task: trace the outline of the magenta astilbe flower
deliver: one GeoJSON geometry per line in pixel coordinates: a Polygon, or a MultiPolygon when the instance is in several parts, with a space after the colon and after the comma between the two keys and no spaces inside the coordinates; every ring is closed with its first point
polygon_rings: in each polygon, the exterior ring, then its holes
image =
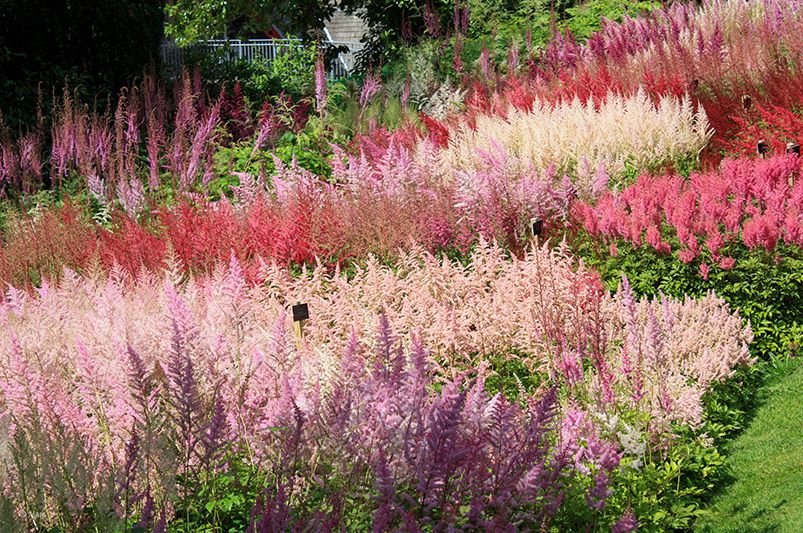
{"type": "Polygon", "coordinates": [[[518,46],[515,42],[511,42],[508,48],[508,76],[512,78],[515,76],[518,67],[519,61],[519,53],[518,46]]]}
{"type": "Polygon", "coordinates": [[[589,506],[589,507],[598,511],[603,509],[604,506],[607,499],[613,492],[608,486],[610,482],[609,477],[605,472],[599,472],[594,478],[594,484],[585,497],[586,502],[589,506]]]}
{"type": "Polygon", "coordinates": [[[700,272],[700,276],[705,280],[707,280],[709,276],[710,271],[710,267],[705,263],[701,263],[699,267],[700,272]]]}
{"type": "Polygon", "coordinates": [[[229,430],[227,420],[228,417],[226,404],[222,398],[220,392],[216,392],[213,398],[212,405],[212,415],[203,432],[203,453],[202,464],[209,466],[219,459],[228,443],[229,435],[229,430]]]}
{"type": "Polygon", "coordinates": [[[148,183],[150,191],[155,191],[159,188],[160,172],[160,153],[163,148],[165,135],[164,124],[161,114],[153,112],[148,115],[147,122],[147,150],[149,167],[148,183]]]}
{"type": "Polygon", "coordinates": [[[455,43],[453,49],[453,66],[456,72],[459,74],[463,72],[462,49],[462,34],[458,34],[455,38],[455,43]]]}
{"type": "Polygon", "coordinates": [[[220,122],[220,107],[221,103],[219,100],[209,111],[195,132],[185,170],[180,177],[180,183],[182,192],[189,192],[203,166],[204,160],[211,160],[212,155],[211,150],[212,141],[215,135],[215,131],[220,122]]]}
{"type": "Polygon", "coordinates": [[[564,347],[557,362],[558,369],[562,372],[568,383],[571,386],[583,380],[583,363],[582,358],[579,353],[573,350],[568,350],[564,347]]]}
{"type": "Polygon", "coordinates": [[[362,86],[359,99],[360,105],[363,110],[367,107],[382,87],[381,76],[377,73],[370,73],[365,79],[362,86]]]}
{"type": "Polygon", "coordinates": [[[635,515],[631,509],[627,509],[629,510],[612,526],[611,533],[630,533],[638,530],[638,522],[635,515]]]}
{"type": "Polygon", "coordinates": [[[405,81],[403,85],[400,100],[401,98],[401,104],[403,108],[407,107],[409,101],[411,88],[411,81],[409,75],[405,79],[405,81]]]}

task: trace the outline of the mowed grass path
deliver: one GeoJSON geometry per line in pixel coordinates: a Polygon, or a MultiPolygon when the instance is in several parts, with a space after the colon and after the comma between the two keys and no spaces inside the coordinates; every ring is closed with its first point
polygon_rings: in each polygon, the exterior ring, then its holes
{"type": "Polygon", "coordinates": [[[735,480],[711,502],[712,516],[701,523],[697,530],[701,532],[734,532],[745,533],[756,532],[803,533],[803,364],[795,364],[791,372],[763,387],[761,392],[767,399],[759,408],[748,429],[730,445],[728,452],[729,462],[735,480]]]}

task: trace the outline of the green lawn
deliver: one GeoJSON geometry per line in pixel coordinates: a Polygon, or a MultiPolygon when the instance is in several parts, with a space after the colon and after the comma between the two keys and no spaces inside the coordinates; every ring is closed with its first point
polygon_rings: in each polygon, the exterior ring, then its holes
{"type": "Polygon", "coordinates": [[[710,508],[713,514],[699,525],[697,530],[703,532],[758,532],[803,533],[803,365],[798,364],[786,375],[762,388],[762,395],[766,395],[766,401],[761,405],[748,429],[730,445],[728,455],[734,481],[712,500],[710,508]]]}

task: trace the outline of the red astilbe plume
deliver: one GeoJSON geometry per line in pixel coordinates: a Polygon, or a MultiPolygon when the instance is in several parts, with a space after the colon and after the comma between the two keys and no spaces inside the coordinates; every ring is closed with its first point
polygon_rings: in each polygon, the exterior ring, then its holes
{"type": "Polygon", "coordinates": [[[421,115],[420,118],[428,133],[428,137],[437,147],[442,148],[446,147],[448,145],[450,133],[448,127],[442,122],[434,118],[427,115],[421,115]]]}
{"type": "Polygon", "coordinates": [[[242,92],[242,88],[239,81],[235,81],[231,94],[227,93],[225,86],[221,89],[220,99],[222,102],[220,113],[220,121],[226,128],[233,141],[237,142],[250,137],[254,132],[254,127],[251,118],[251,113],[248,107],[242,92]]]}
{"type": "Polygon", "coordinates": [[[117,215],[115,219],[115,228],[112,232],[104,229],[98,230],[99,246],[99,255],[102,262],[108,269],[117,265],[132,276],[136,276],[141,269],[156,270],[162,266],[166,251],[166,243],[164,239],[153,233],[127,216],[117,215]]]}
{"type": "Polygon", "coordinates": [[[26,287],[45,278],[59,278],[65,267],[79,270],[88,264],[96,254],[98,248],[92,222],[86,219],[79,208],[67,202],[63,207],[45,210],[36,218],[26,215],[21,215],[6,222],[4,241],[0,251],[0,278],[3,282],[26,287]]]}

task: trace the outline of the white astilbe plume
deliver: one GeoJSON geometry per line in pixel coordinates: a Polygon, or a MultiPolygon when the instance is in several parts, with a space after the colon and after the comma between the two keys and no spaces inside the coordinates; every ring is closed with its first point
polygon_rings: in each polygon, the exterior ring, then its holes
{"type": "Polygon", "coordinates": [[[474,128],[464,124],[453,132],[448,148],[443,151],[442,158],[446,167],[456,169],[474,169],[480,162],[478,154],[480,150],[490,150],[495,143],[524,165],[532,165],[537,171],[556,165],[558,172],[573,175],[584,174],[580,189],[590,192],[596,188],[589,172],[580,172],[580,163],[594,169],[603,164],[612,178],[621,179],[630,167],[647,168],[696,157],[705,146],[712,135],[705,112],[701,109],[695,111],[689,98],[661,97],[656,106],[644,92],[640,91],[635,95],[627,98],[613,95],[596,110],[593,103],[584,104],[577,100],[552,106],[537,102],[529,113],[511,109],[507,117],[479,115],[474,128]]]}

